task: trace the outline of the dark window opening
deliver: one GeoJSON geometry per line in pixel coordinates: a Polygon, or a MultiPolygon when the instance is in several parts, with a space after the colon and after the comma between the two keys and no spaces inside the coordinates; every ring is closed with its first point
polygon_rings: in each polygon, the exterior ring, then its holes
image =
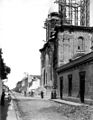
{"type": "Polygon", "coordinates": [[[78,46],[78,50],[80,50],[80,46],[78,46]]]}
{"type": "Polygon", "coordinates": [[[71,74],[69,75],[68,76],[68,96],[72,96],[72,74],[71,74]]]}
{"type": "Polygon", "coordinates": [[[63,94],[63,76],[61,76],[60,79],[60,97],[62,100],[63,94]]]}
{"type": "Polygon", "coordinates": [[[83,50],[84,52],[85,48],[85,41],[83,37],[81,36],[79,37],[78,38],[78,50],[83,50]]]}
{"type": "Polygon", "coordinates": [[[80,99],[83,104],[84,103],[84,99],[85,89],[85,73],[87,72],[83,71],[79,73],[80,81],[80,91],[79,89],[80,99]]]}

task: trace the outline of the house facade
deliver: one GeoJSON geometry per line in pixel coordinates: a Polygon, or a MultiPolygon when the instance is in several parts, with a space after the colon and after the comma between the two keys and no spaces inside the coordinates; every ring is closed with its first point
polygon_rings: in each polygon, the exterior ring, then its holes
{"type": "Polygon", "coordinates": [[[39,86],[40,88],[40,81],[41,77],[38,75],[29,75],[28,78],[28,85],[27,92],[30,96],[32,91],[33,93],[39,86]]]}
{"type": "Polygon", "coordinates": [[[93,99],[93,52],[91,52],[87,54],[72,61],[66,64],[65,64],[57,69],[58,76],[57,91],[57,97],[62,99],[66,97],[73,97],[77,98],[79,97],[81,102],[84,102],[84,98],[89,99],[93,99]]]}
{"type": "Polygon", "coordinates": [[[18,81],[16,85],[15,91],[17,92],[21,92],[22,85],[22,81],[18,81]]]}
{"type": "Polygon", "coordinates": [[[20,89],[21,93],[23,93],[26,97],[27,93],[28,81],[28,77],[24,77],[22,80],[21,84],[21,88],[20,89]]]}
{"type": "Polygon", "coordinates": [[[20,81],[16,84],[16,88],[15,89],[16,91],[28,96],[30,95],[32,91],[34,91],[38,88],[40,87],[40,81],[41,77],[38,75],[28,75],[25,77],[20,81]]]}

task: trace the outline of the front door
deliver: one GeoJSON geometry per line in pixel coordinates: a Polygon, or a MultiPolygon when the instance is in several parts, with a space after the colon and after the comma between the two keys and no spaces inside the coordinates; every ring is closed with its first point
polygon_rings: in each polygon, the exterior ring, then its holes
{"type": "Polygon", "coordinates": [[[72,74],[71,74],[69,75],[68,76],[68,96],[72,96],[72,74]]]}
{"type": "Polygon", "coordinates": [[[60,97],[62,100],[63,94],[63,77],[64,76],[60,77],[60,97]]]}
{"type": "Polygon", "coordinates": [[[80,99],[82,103],[84,103],[84,99],[85,87],[85,71],[83,71],[79,73],[80,81],[80,99]]]}

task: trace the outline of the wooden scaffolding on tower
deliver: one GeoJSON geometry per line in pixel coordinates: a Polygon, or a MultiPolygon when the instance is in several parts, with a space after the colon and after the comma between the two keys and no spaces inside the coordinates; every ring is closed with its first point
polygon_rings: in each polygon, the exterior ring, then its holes
{"type": "Polygon", "coordinates": [[[57,0],[53,3],[58,3],[59,7],[59,12],[61,19],[61,24],[67,24],[79,26],[89,26],[90,22],[90,0],[57,0]]]}

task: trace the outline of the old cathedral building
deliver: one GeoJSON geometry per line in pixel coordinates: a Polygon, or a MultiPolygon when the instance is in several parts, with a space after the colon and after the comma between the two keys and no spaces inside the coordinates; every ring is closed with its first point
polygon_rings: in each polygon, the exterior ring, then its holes
{"type": "Polygon", "coordinates": [[[92,53],[93,45],[93,27],[89,27],[90,19],[90,1],[88,0],[59,0],[57,1],[56,1],[58,5],[58,11],[52,11],[49,13],[45,23],[46,33],[46,42],[43,47],[43,48],[40,49],[41,55],[41,84],[46,90],[46,91],[45,95],[49,97],[50,98],[57,98],[64,99],[67,97],[72,98],[79,98],[81,102],[84,102],[84,99],[87,98],[93,99],[93,51],[92,53]]]}

